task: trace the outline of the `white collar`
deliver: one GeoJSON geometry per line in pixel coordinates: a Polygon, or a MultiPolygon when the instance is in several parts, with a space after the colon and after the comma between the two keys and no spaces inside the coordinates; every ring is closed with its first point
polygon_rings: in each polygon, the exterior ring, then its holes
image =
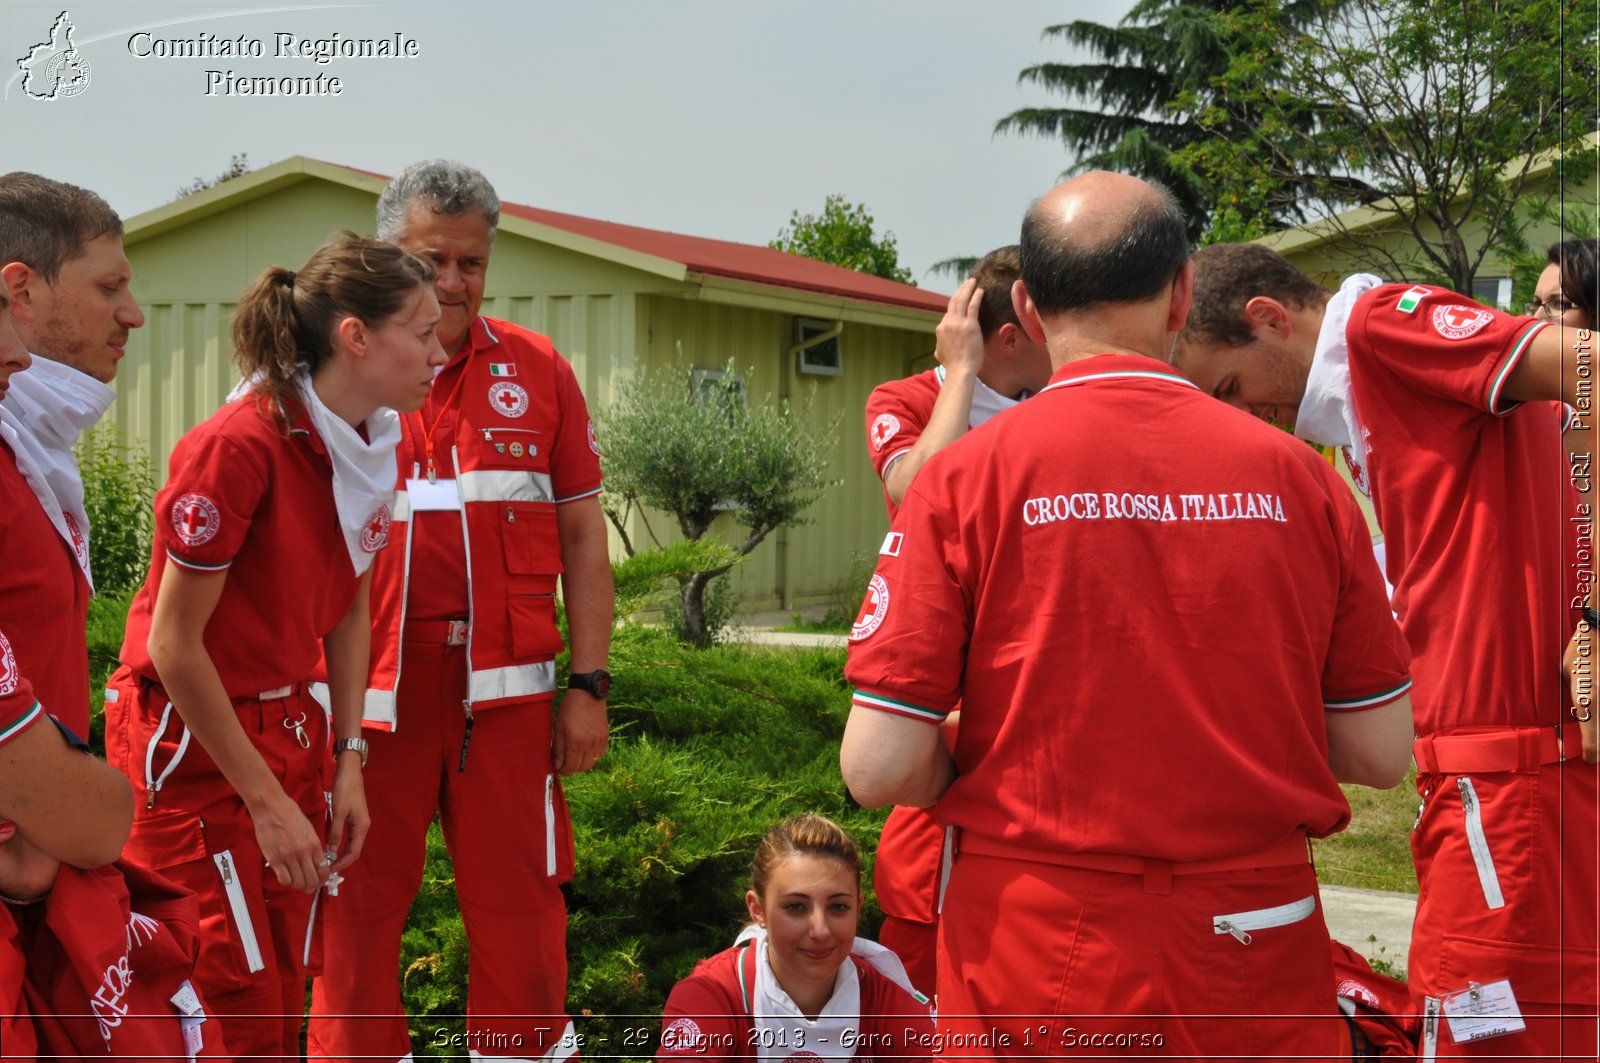
{"type": "MultiPolygon", "coordinates": [[[[293,380],[308,416],[329,457],[332,468],[332,486],[342,533],[357,577],[365,573],[378,549],[386,545],[397,478],[395,453],[402,434],[399,415],[392,409],[380,407],[364,422],[367,438],[325,406],[313,387],[309,370],[302,364],[293,380]]],[[[234,386],[226,401],[235,402],[251,392],[261,377],[258,373],[234,386]]]]}
{"type": "MultiPolygon", "coordinates": [[[[998,414],[1015,407],[1021,400],[1010,398],[996,391],[979,379],[974,381],[974,390],[971,408],[969,415],[969,428],[976,428],[998,414]]],[[[939,365],[935,371],[939,386],[943,387],[945,380],[945,366],[939,365]]]]}
{"type": "Polygon", "coordinates": [[[1311,442],[1359,449],[1357,460],[1364,459],[1364,447],[1354,408],[1351,386],[1346,329],[1355,302],[1362,294],[1384,283],[1379,277],[1362,273],[1347,278],[1325,307],[1302,402],[1297,411],[1294,434],[1311,442]]]}
{"type": "Polygon", "coordinates": [[[84,488],[73,448],[81,434],[101,419],[116,397],[112,388],[63,363],[35,355],[30,370],[12,376],[6,397],[0,404],[0,435],[14,451],[18,467],[53,525],[72,551],[92,590],[88,543],[90,530],[84,499],[84,488]]]}

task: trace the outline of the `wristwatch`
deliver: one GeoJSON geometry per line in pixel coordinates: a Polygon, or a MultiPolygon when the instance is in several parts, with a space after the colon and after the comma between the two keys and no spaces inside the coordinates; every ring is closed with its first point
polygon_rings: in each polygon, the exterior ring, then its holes
{"type": "Polygon", "coordinates": [[[333,754],[336,758],[345,751],[355,751],[359,753],[361,766],[364,768],[367,764],[369,752],[369,746],[366,738],[352,738],[340,739],[335,742],[333,748],[333,754]]]}
{"type": "Polygon", "coordinates": [[[604,669],[600,669],[590,672],[570,675],[568,685],[569,689],[575,688],[581,690],[602,701],[606,699],[612,686],[612,678],[610,672],[604,669]]]}

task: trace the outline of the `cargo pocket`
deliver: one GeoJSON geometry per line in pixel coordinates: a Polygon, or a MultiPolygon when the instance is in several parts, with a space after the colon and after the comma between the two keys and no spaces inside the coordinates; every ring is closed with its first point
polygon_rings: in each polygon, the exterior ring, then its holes
{"type": "Polygon", "coordinates": [[[1594,952],[1573,948],[1510,943],[1446,934],[1442,944],[1438,985],[1446,989],[1466,988],[1472,981],[1485,984],[1504,979],[1508,980],[1519,1005],[1544,1005],[1550,1008],[1562,1003],[1590,1008],[1600,988],[1600,966],[1594,952]]]}
{"type": "Polygon", "coordinates": [[[205,826],[195,813],[183,809],[166,812],[158,811],[137,820],[123,857],[130,862],[157,872],[195,893],[199,917],[199,953],[195,969],[204,971],[208,992],[225,992],[246,988],[256,981],[251,977],[265,966],[256,927],[266,925],[259,886],[239,864],[231,849],[209,845],[205,826]]]}
{"type": "Polygon", "coordinates": [[[1213,930],[1216,935],[1229,934],[1245,946],[1253,943],[1252,932],[1295,924],[1303,921],[1316,911],[1316,897],[1311,895],[1294,902],[1273,907],[1223,915],[1213,916],[1213,930]]]}
{"type": "Polygon", "coordinates": [[[508,620],[513,656],[524,659],[542,659],[555,656],[564,647],[556,623],[555,602],[556,579],[562,569],[555,513],[552,506],[522,503],[502,503],[501,508],[501,535],[507,576],[506,585],[508,620]]]}

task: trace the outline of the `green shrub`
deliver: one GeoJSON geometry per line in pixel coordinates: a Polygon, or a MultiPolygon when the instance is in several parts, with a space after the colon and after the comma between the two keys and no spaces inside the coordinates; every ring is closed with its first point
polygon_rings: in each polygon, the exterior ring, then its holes
{"type": "MultiPolygon", "coordinates": [[[[863,934],[874,935],[882,917],[871,894],[871,859],[885,814],[857,807],[844,792],[838,771],[838,743],[850,702],[842,676],[844,650],[743,647],[688,648],[663,629],[629,625],[619,629],[613,646],[612,745],[598,768],[564,781],[576,833],[576,875],[569,892],[569,1006],[594,1055],[649,1055],[649,1046],[622,1048],[629,1029],[655,1028],[668,991],[696,962],[730,945],[746,915],[743,900],[756,841],[770,827],[796,811],[815,810],[841,821],[868,856],[863,934]]],[[[411,913],[403,960],[406,1004],[416,1032],[460,1027],[465,971],[453,891],[425,889],[411,913]]],[[[429,880],[446,878],[442,856],[430,839],[429,880]]],[[[413,1040],[419,1056],[434,1051],[420,1035],[413,1040]]]]}
{"type": "Polygon", "coordinates": [[[153,528],[151,507],[155,492],[154,478],[149,458],[144,448],[123,443],[113,423],[103,422],[80,439],[76,451],[85,489],[85,507],[90,526],[91,567],[97,595],[114,596],[135,590],[143,583],[150,562],[153,528]]]}

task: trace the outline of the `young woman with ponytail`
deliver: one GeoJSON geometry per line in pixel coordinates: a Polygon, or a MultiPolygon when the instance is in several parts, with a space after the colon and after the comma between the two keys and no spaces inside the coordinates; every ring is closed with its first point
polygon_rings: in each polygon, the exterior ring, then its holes
{"type": "Polygon", "coordinates": [[[368,648],[367,569],[385,540],[393,496],[399,412],[419,408],[445,355],[433,331],[440,317],[429,264],[393,246],[342,232],[297,271],[269,268],[241,297],[233,327],[235,358],[245,378],[230,403],[182,438],[172,452],[168,480],[155,502],[155,540],[150,574],[131,607],[120,668],[106,690],[108,756],[132,781],[137,810],[127,856],[195,890],[200,903],[202,954],[196,970],[213,1021],[234,1056],[296,1057],[307,976],[318,967],[316,903],[320,888],[358,856],[369,821],[360,774],[366,750],[359,737],[368,648]],[[319,673],[325,659],[332,726],[308,688],[319,673]]]}

